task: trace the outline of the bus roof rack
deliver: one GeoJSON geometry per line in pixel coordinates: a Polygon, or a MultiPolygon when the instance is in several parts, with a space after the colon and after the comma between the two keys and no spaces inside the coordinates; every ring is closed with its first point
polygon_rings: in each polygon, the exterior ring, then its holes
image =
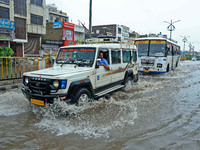
{"type": "Polygon", "coordinates": [[[103,43],[112,43],[127,44],[131,44],[131,45],[135,42],[127,40],[119,41],[118,42],[117,38],[105,38],[107,37],[104,38],[100,37],[102,38],[98,38],[86,39],[86,42],[90,44],[103,43]]]}

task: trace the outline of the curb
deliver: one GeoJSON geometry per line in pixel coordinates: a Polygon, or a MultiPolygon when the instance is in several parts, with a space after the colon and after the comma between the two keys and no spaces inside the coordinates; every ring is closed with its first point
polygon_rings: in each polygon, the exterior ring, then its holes
{"type": "Polygon", "coordinates": [[[22,86],[16,85],[10,85],[12,86],[0,87],[0,91],[6,91],[7,90],[20,88],[22,86]]]}

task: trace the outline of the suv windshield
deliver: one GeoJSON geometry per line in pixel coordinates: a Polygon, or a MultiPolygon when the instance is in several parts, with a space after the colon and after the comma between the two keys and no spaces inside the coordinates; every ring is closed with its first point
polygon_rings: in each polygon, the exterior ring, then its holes
{"type": "Polygon", "coordinates": [[[56,63],[61,64],[78,64],[79,66],[83,66],[87,65],[88,66],[92,66],[94,61],[95,53],[96,49],[95,48],[91,48],[87,47],[88,48],[79,47],[81,48],[64,48],[60,49],[60,50],[57,57],[56,62],[56,63]]]}

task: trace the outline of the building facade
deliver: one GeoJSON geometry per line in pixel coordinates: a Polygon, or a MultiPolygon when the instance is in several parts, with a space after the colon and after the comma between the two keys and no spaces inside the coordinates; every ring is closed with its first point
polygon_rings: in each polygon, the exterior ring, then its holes
{"type": "Polygon", "coordinates": [[[57,8],[55,5],[56,4],[48,4],[46,8],[46,26],[47,26],[46,30],[47,30],[45,35],[42,36],[42,48],[44,52],[51,54],[58,50],[60,46],[65,46],[78,43],[83,43],[81,42],[85,41],[85,28],[79,25],[74,25],[76,24],[72,23],[69,22],[69,18],[66,13],[59,10],[57,8]]]}
{"type": "Polygon", "coordinates": [[[65,22],[69,22],[69,16],[68,18],[67,13],[63,12],[60,10],[58,10],[55,4],[48,4],[46,7],[46,18],[47,22],[52,22],[50,23],[57,22],[61,22],[59,21],[65,22]]]}
{"type": "Polygon", "coordinates": [[[92,26],[92,37],[96,37],[109,36],[116,38],[120,41],[126,39],[130,38],[129,37],[129,32],[130,28],[126,26],[122,25],[112,24],[110,25],[104,25],[92,26]]]}
{"type": "Polygon", "coordinates": [[[0,17],[1,21],[0,30],[0,37],[1,43],[5,43],[6,46],[11,47],[14,51],[16,56],[38,56],[40,51],[41,45],[41,38],[43,34],[46,34],[46,8],[45,10],[46,4],[46,0],[0,0],[0,17]],[[10,22],[10,24],[15,24],[14,28],[10,28],[6,29],[2,22],[10,22]]]}

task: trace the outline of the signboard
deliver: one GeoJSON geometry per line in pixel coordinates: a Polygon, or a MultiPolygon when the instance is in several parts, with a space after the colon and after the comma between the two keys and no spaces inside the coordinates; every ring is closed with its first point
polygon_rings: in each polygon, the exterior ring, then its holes
{"type": "Polygon", "coordinates": [[[152,42],[151,40],[151,44],[166,44],[166,41],[157,40],[153,40],[152,42]]]}
{"type": "Polygon", "coordinates": [[[64,40],[65,40],[69,41],[74,42],[74,32],[71,30],[64,30],[63,34],[64,40]]]}
{"type": "Polygon", "coordinates": [[[143,41],[136,41],[135,44],[148,44],[150,42],[147,40],[143,41]]]}
{"type": "Polygon", "coordinates": [[[2,19],[0,19],[0,28],[6,29],[15,30],[15,22],[13,21],[2,19]]]}
{"type": "Polygon", "coordinates": [[[59,22],[53,22],[53,28],[62,28],[62,22],[61,21],[59,22]]]}
{"type": "Polygon", "coordinates": [[[67,22],[63,22],[63,28],[70,28],[74,30],[75,25],[72,23],[67,22]]]}

